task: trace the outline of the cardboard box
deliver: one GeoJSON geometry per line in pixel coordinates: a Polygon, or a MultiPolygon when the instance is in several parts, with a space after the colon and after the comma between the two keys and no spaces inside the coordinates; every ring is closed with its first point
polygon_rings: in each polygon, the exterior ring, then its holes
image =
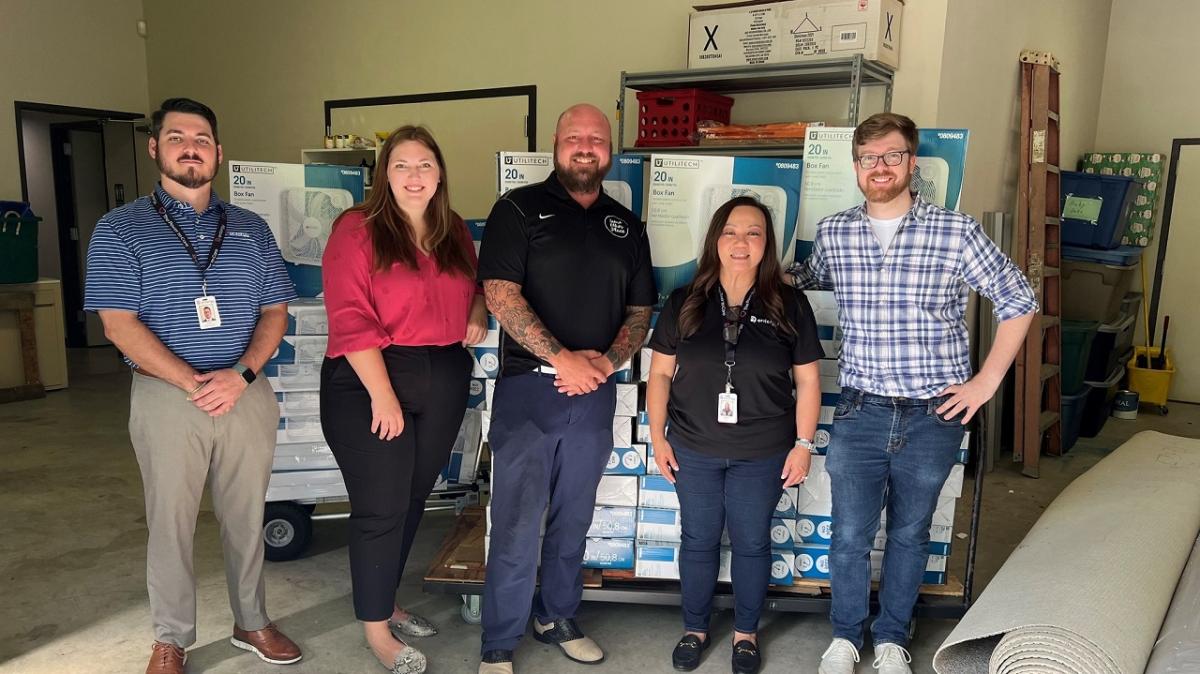
{"type": "Polygon", "coordinates": [[[679,506],[678,497],[673,484],[660,474],[639,477],[638,500],[637,505],[642,508],[662,508],[678,510],[679,506]]]}
{"type": "Polygon", "coordinates": [[[288,323],[284,335],[328,335],[328,322],[324,300],[320,298],[300,298],[288,303],[287,307],[288,317],[288,323]]]}
{"type": "Polygon", "coordinates": [[[500,365],[499,350],[495,347],[476,346],[468,348],[473,358],[473,367],[471,377],[494,379],[498,376],[500,365]]]}
{"type": "Polygon", "coordinates": [[[620,417],[636,417],[638,414],[638,388],[636,384],[616,383],[615,390],[616,405],[614,415],[620,417]]]}
{"type": "Polygon", "coordinates": [[[799,493],[799,486],[784,488],[772,516],[774,518],[796,519],[797,513],[797,501],[799,493]]]}
{"type": "Polygon", "coordinates": [[[449,484],[472,484],[475,480],[479,453],[481,449],[483,439],[482,430],[483,411],[468,409],[465,413],[451,451],[447,465],[442,469],[442,475],[449,484]]]}
{"type": "Polygon", "coordinates": [[[320,365],[324,359],[327,345],[328,337],[324,335],[312,335],[296,336],[284,336],[272,357],[268,360],[267,365],[288,365],[302,363],[310,363],[320,365]]]}
{"type": "MultiPolygon", "coordinates": [[[[957,499],[951,497],[939,496],[932,520],[932,526],[938,526],[953,527],[957,499]]],[[[886,508],[881,515],[881,524],[886,525],[886,508]]]]}
{"type": "Polygon", "coordinates": [[[831,541],[832,535],[832,518],[828,516],[802,515],[796,519],[796,535],[801,543],[816,543],[828,545],[831,541]]]}
{"type": "Polygon", "coordinates": [[[619,447],[613,449],[604,473],[608,475],[646,475],[647,468],[646,445],[635,444],[631,447],[619,447]]]}
{"type": "Polygon", "coordinates": [[[636,539],[643,540],[679,543],[681,539],[681,516],[678,510],[638,507],[637,512],[637,526],[636,539]]]}
{"type": "Polygon", "coordinates": [[[829,579],[830,572],[829,546],[824,544],[801,543],[794,548],[794,573],[796,577],[808,579],[829,579]]]}
{"type": "Polygon", "coordinates": [[[312,470],[275,472],[271,474],[265,501],[269,502],[321,499],[348,499],[348,494],[340,471],[335,469],[329,470],[312,470]]]}
{"type": "Polygon", "coordinates": [[[472,378],[469,382],[469,392],[467,405],[468,409],[487,410],[491,397],[487,384],[495,381],[481,378],[472,378]]]}
{"type": "Polygon", "coordinates": [[[635,378],[633,367],[633,358],[631,357],[619,366],[610,377],[619,384],[636,384],[637,380],[635,378]]]}
{"type": "Polygon", "coordinates": [[[796,487],[797,491],[796,504],[797,518],[805,516],[830,516],[832,511],[831,477],[825,469],[825,456],[815,455],[811,457],[809,473],[806,479],[796,487]]]}
{"type": "Polygon", "coordinates": [[[771,546],[773,550],[792,550],[799,541],[797,534],[796,520],[792,519],[784,519],[772,518],[771,523],[770,535],[771,537],[771,546]]]}
{"type": "Polygon", "coordinates": [[[336,460],[327,444],[323,442],[290,443],[276,444],[272,466],[272,472],[312,470],[339,470],[336,460]]]}
{"type": "Polygon", "coordinates": [[[299,415],[280,418],[277,429],[277,443],[312,442],[324,442],[319,415],[299,415]]]}
{"type": "Polygon", "coordinates": [[[689,16],[688,69],[730,67],[827,59],[862,54],[868,60],[880,62],[896,70],[899,66],[900,30],[903,6],[902,0],[792,0],[773,3],[744,3],[739,6],[708,9],[701,7],[689,16]]]}
{"type": "Polygon", "coordinates": [[[319,414],[320,404],[320,391],[281,391],[276,393],[276,398],[280,408],[280,416],[295,416],[319,414]]]}
{"type": "MultiPolygon", "coordinates": [[[[587,534],[588,538],[634,538],[637,526],[636,513],[636,507],[595,506],[592,522],[587,534]]],[[[486,519],[486,530],[490,535],[492,528],[491,505],[485,507],[486,519]]],[[[539,531],[539,537],[545,534],[547,514],[543,511],[540,522],[539,531]]]]}
{"type": "Polygon", "coordinates": [[[640,443],[651,443],[651,437],[648,413],[644,410],[639,412],[637,418],[636,441],[640,443]]]}
{"type": "Polygon", "coordinates": [[[652,443],[645,443],[647,450],[647,458],[646,463],[648,475],[661,475],[661,471],[659,469],[655,459],[653,447],[652,443]]]}
{"type": "Polygon", "coordinates": [[[489,410],[493,409],[496,380],[494,379],[477,379],[474,381],[482,381],[484,389],[484,401],[485,409],[489,410]]]}
{"type": "MultiPolygon", "coordinates": [[[[951,551],[951,545],[953,538],[953,526],[935,525],[930,528],[929,553],[932,555],[949,556],[951,551]]],[[[873,546],[877,550],[885,550],[887,538],[886,528],[882,524],[876,535],[873,546]]]]}
{"type": "Polygon", "coordinates": [[[639,506],[639,478],[634,476],[614,475],[605,475],[601,477],[597,491],[596,505],[631,507],[639,506]]]}
{"type": "Polygon", "coordinates": [[[641,382],[648,382],[649,378],[650,370],[652,359],[653,350],[647,347],[640,350],[639,359],[639,375],[638,380],[641,382]]]}
{"type": "Polygon", "coordinates": [[[632,447],[634,437],[633,428],[633,417],[615,417],[613,421],[613,447],[632,447]]]}
{"type": "MultiPolygon", "coordinates": [[[[635,545],[633,539],[614,539],[594,537],[588,537],[585,542],[584,554],[581,566],[585,568],[612,569],[634,569],[635,545]]],[[[491,536],[484,536],[484,560],[486,561],[490,553],[491,536]]],[[[541,556],[537,555],[537,563],[540,567],[541,556]]],[[[541,547],[541,537],[538,543],[539,552],[541,547]]]]}
{"type": "Polygon", "coordinates": [[[639,578],[650,578],[678,580],[679,576],[679,543],[654,542],[638,540],[636,546],[635,576],[639,578]]]}
{"type": "Polygon", "coordinates": [[[276,392],[285,391],[308,391],[319,390],[321,363],[300,363],[289,365],[265,365],[261,374],[267,377],[269,383],[276,392]]]}
{"type": "Polygon", "coordinates": [[[793,550],[781,550],[773,549],[771,552],[772,558],[769,585],[786,586],[790,586],[794,584],[795,555],[793,550]]]}

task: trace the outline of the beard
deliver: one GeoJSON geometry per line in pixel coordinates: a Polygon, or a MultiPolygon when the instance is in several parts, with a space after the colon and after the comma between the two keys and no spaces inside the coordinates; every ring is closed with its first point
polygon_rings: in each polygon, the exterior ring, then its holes
{"type": "MultiPolygon", "coordinates": [[[[555,172],[560,182],[568,192],[583,193],[593,193],[599,191],[604,177],[611,167],[611,158],[604,164],[597,163],[590,166],[577,166],[573,169],[560,163],[556,152],[554,162],[555,172]]],[[[599,158],[594,153],[575,153],[571,158],[599,158]]]]}
{"type": "Polygon", "coordinates": [[[160,152],[155,158],[156,164],[162,174],[186,188],[191,189],[197,189],[211,182],[215,178],[216,172],[215,166],[209,173],[203,172],[203,167],[188,166],[185,171],[166,166],[160,152]]]}
{"type": "Polygon", "coordinates": [[[873,203],[887,203],[892,201],[902,194],[910,190],[911,173],[906,170],[902,176],[897,176],[895,181],[891,185],[883,187],[876,187],[869,181],[876,175],[893,175],[891,174],[875,174],[866,176],[859,186],[867,201],[873,203]]]}

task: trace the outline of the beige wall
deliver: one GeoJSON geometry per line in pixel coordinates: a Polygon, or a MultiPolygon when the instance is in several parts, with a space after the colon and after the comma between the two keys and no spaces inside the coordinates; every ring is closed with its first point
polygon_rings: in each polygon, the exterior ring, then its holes
{"type": "Polygon", "coordinates": [[[142,113],[147,107],[147,66],[144,42],[136,33],[136,22],[142,15],[142,0],[108,0],[101,4],[89,0],[0,0],[0,64],[0,91],[6,96],[0,105],[0,198],[20,198],[20,179],[13,102],[17,100],[89,108],[142,113]]]}
{"type": "Polygon", "coordinates": [[[978,218],[986,211],[1015,211],[1019,134],[1019,54],[1025,48],[1052,52],[1062,63],[1061,79],[1062,117],[1061,155],[1063,167],[1072,169],[1080,153],[1093,148],[1103,73],[1111,0],[1004,0],[954,0],[948,7],[937,118],[938,126],[970,128],[971,136],[961,209],[978,218]]]}

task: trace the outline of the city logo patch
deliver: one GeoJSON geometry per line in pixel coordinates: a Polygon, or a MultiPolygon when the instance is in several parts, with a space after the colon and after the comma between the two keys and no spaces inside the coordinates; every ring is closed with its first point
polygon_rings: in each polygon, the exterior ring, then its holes
{"type": "Polygon", "coordinates": [[[629,232],[628,225],[619,217],[610,215],[605,218],[604,224],[609,233],[618,238],[626,238],[629,232]]]}

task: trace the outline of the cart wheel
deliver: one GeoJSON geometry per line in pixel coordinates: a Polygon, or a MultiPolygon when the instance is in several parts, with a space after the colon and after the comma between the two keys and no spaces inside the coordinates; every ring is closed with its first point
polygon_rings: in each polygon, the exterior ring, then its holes
{"type": "Polygon", "coordinates": [[[312,536],[312,524],[309,513],[302,505],[291,502],[276,502],[266,504],[264,515],[263,534],[265,545],[265,558],[270,561],[288,561],[296,558],[307,548],[312,536]]]}
{"type": "Polygon", "coordinates": [[[477,625],[481,623],[482,608],[480,595],[462,595],[463,603],[460,609],[460,613],[463,620],[468,624],[473,625],[477,625]]]}
{"type": "Polygon", "coordinates": [[[1164,416],[1168,414],[1169,412],[1168,406],[1164,404],[1159,406],[1159,413],[1164,416]]]}

